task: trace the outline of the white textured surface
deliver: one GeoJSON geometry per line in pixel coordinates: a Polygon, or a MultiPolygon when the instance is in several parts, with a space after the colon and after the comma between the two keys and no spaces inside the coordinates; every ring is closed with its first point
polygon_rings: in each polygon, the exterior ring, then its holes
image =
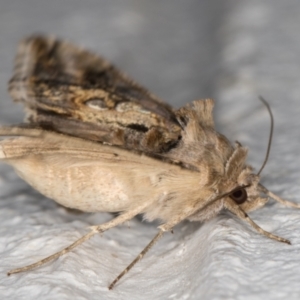
{"type": "MultiPolygon", "coordinates": [[[[61,1],[19,0],[1,4],[0,17],[0,123],[18,123],[22,118],[21,107],[11,103],[6,92],[6,83],[11,73],[12,61],[17,42],[22,37],[37,31],[58,34],[104,54],[160,96],[178,105],[196,98],[212,96],[217,99],[216,117],[218,128],[233,140],[237,139],[250,147],[249,160],[258,169],[263,159],[267,141],[269,120],[266,111],[256,98],[260,93],[269,100],[275,116],[274,142],[269,162],[263,173],[263,182],[271,191],[300,203],[300,163],[299,152],[300,104],[300,71],[299,1],[245,1],[121,1],[61,1]]],[[[84,233],[87,226],[101,223],[112,218],[107,214],[73,214],[38,194],[19,179],[9,167],[0,164],[0,299],[234,299],[299,299],[300,291],[300,211],[286,208],[272,202],[259,211],[251,213],[251,217],[265,229],[290,239],[293,245],[280,244],[259,235],[245,224],[226,213],[204,224],[185,223],[175,228],[174,234],[167,234],[135,268],[121,280],[113,291],[108,291],[107,286],[156,233],[155,224],[143,223],[136,219],[127,226],[121,226],[93,239],[59,260],[28,273],[6,277],[6,271],[40,259],[70,243],[84,233]]]]}

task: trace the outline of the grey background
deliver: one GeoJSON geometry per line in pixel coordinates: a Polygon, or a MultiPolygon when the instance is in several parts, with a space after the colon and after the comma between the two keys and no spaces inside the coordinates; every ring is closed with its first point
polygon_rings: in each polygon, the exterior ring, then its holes
{"type": "MultiPolygon", "coordinates": [[[[263,173],[262,181],[271,191],[299,203],[299,172],[300,80],[300,38],[299,31],[300,2],[295,0],[212,1],[152,1],[132,0],[114,1],[1,0],[0,6],[0,124],[19,123],[23,117],[22,107],[11,102],[5,88],[12,73],[13,59],[18,41],[26,36],[37,32],[55,34],[103,55],[158,96],[176,107],[196,99],[209,97],[216,98],[215,117],[218,129],[233,141],[238,140],[249,147],[249,162],[258,169],[264,158],[269,129],[269,118],[265,109],[257,99],[258,94],[269,100],[275,116],[275,131],[270,160],[263,173]]],[[[0,164],[0,296],[6,299],[54,299],[204,299],[299,299],[300,257],[300,211],[286,208],[272,202],[259,211],[251,213],[251,217],[265,229],[290,239],[292,246],[277,243],[259,235],[239,220],[226,213],[204,224],[184,223],[176,228],[174,235],[167,234],[135,268],[111,291],[107,291],[108,284],[139,252],[156,233],[156,224],[142,223],[136,220],[94,238],[71,253],[48,265],[28,273],[6,277],[5,272],[11,268],[34,262],[62,248],[84,233],[87,226],[101,223],[111,218],[108,214],[76,214],[69,212],[37,193],[17,177],[10,167],[0,164]]]]}

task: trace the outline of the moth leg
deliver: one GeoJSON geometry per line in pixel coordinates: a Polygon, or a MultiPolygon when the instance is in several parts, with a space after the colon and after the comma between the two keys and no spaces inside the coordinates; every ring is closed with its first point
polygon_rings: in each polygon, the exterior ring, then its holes
{"type": "Polygon", "coordinates": [[[267,237],[283,243],[291,244],[289,240],[286,239],[273,234],[264,230],[253,221],[247,214],[247,213],[242,210],[232,199],[228,198],[224,201],[224,207],[230,211],[232,213],[241,219],[247,222],[257,231],[261,234],[266,236],[267,237]]]}
{"type": "Polygon", "coordinates": [[[132,269],[135,264],[141,260],[144,256],[153,246],[162,236],[164,232],[163,230],[160,230],[150,242],[140,253],[122,272],[117,276],[109,286],[109,290],[113,289],[113,288],[118,281],[127,273],[132,269]]]}
{"type": "Polygon", "coordinates": [[[103,224],[89,227],[91,230],[90,232],[84,235],[73,243],[62,250],[55,253],[37,262],[23,267],[11,270],[6,274],[9,276],[12,274],[27,271],[40,266],[52,260],[56,259],[65,254],[69,252],[81,244],[89,239],[97,233],[101,233],[122,223],[131,219],[142,211],[145,206],[141,207],[141,206],[133,210],[126,212],[107,222],[103,224]]]}
{"type": "Polygon", "coordinates": [[[175,218],[171,221],[158,227],[159,231],[149,243],[140,253],[121,273],[117,276],[109,286],[110,291],[120,279],[133,268],[135,264],[141,260],[144,256],[153,246],[163,235],[165,231],[171,231],[172,233],[172,228],[186,218],[186,215],[175,218]]]}
{"type": "Polygon", "coordinates": [[[119,274],[109,286],[110,291],[120,279],[133,268],[134,265],[141,260],[144,256],[158,240],[162,237],[163,233],[167,231],[171,231],[172,232],[173,227],[178,224],[189,216],[193,214],[195,212],[209,204],[214,202],[216,199],[212,198],[214,199],[208,199],[205,201],[201,202],[199,206],[198,207],[194,207],[191,211],[186,211],[185,214],[179,215],[175,217],[167,223],[164,224],[158,227],[159,231],[151,241],[129,265],[119,274]]]}

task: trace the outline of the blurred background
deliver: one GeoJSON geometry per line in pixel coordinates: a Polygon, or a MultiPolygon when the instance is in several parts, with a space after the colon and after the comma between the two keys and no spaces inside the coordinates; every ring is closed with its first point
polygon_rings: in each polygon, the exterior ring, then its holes
{"type": "MultiPolygon", "coordinates": [[[[12,73],[14,54],[21,39],[34,33],[52,34],[99,53],[162,99],[177,108],[196,99],[213,97],[216,101],[215,118],[218,129],[233,141],[238,140],[250,147],[249,160],[257,170],[263,160],[269,132],[269,118],[265,109],[258,99],[260,94],[269,101],[275,115],[275,135],[269,163],[264,172],[264,182],[273,191],[299,203],[299,154],[300,98],[300,41],[299,28],[300,2],[296,0],[237,1],[155,0],[110,0],[64,0],[11,0],[0,2],[0,124],[20,123],[23,118],[22,105],[12,103],[7,91],[7,83],[12,73]]],[[[299,246],[300,212],[274,205],[253,214],[253,218],[266,229],[292,239],[293,246],[288,248],[261,237],[240,221],[228,215],[221,216],[202,226],[185,224],[176,234],[160,243],[126,280],[122,281],[115,292],[107,292],[106,285],[141,249],[155,232],[155,225],[133,222],[132,229],[124,228],[94,244],[81,246],[81,256],[73,254],[65,261],[29,274],[9,278],[5,277],[5,270],[37,260],[35,254],[38,250],[41,258],[74,240],[71,228],[82,233],[82,228],[110,218],[108,216],[70,215],[47,199],[36,193],[16,176],[11,169],[1,164],[0,169],[0,237],[1,261],[5,261],[0,274],[0,293],[8,299],[40,297],[51,298],[100,299],[118,299],[168,299],[254,299],[281,299],[285,296],[299,300],[299,246]],[[109,253],[110,260],[92,262],[88,260],[95,255],[95,246],[99,256],[109,253]],[[61,232],[63,238],[51,244],[53,237],[58,237],[61,232]],[[86,270],[79,264],[84,256],[86,270]],[[117,266],[112,253],[120,257],[117,266]],[[159,265],[150,263],[159,257],[159,265]],[[47,245],[47,251],[42,252],[43,245],[47,245]],[[111,248],[105,249],[109,240],[111,248]]]]}

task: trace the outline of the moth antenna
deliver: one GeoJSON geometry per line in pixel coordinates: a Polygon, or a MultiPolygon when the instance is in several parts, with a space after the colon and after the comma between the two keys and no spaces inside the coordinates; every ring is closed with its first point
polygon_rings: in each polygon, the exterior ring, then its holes
{"type": "Polygon", "coordinates": [[[258,184],[258,187],[259,191],[260,191],[271,198],[287,207],[300,208],[300,204],[299,203],[295,203],[284,199],[276,195],[270,191],[261,184],[258,184]]]}
{"type": "Polygon", "coordinates": [[[267,150],[264,161],[257,175],[261,175],[260,174],[264,168],[268,160],[271,146],[272,140],[273,135],[274,121],[273,115],[270,107],[267,101],[261,96],[259,96],[259,100],[263,102],[263,103],[266,107],[268,111],[270,116],[271,124],[269,138],[267,150]]]}

